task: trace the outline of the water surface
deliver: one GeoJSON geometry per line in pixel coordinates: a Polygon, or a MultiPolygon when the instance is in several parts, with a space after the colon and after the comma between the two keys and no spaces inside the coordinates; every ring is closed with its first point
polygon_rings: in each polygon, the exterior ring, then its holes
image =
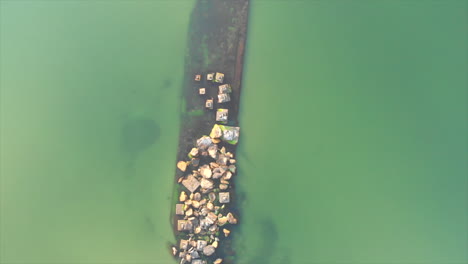
{"type": "Polygon", "coordinates": [[[241,263],[275,264],[346,263],[353,264],[468,263],[467,195],[467,78],[467,1],[366,1],[349,1],[252,1],[244,83],[240,116],[242,135],[238,152],[240,172],[237,182],[244,198],[241,232],[237,239],[241,263]]]}
{"type": "Polygon", "coordinates": [[[62,263],[172,263],[166,243],[173,240],[170,222],[170,206],[179,122],[179,102],[188,24],[193,1],[5,1],[0,1],[0,83],[1,87],[0,108],[0,156],[1,166],[0,263],[62,263]]]}

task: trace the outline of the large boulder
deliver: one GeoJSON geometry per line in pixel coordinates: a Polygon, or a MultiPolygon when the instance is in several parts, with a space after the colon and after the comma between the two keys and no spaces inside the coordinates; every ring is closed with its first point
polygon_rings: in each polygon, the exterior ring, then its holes
{"type": "Polygon", "coordinates": [[[212,144],[212,145],[208,147],[208,154],[209,154],[211,158],[216,159],[217,157],[218,146],[216,144],[212,144]]]}
{"type": "Polygon", "coordinates": [[[190,175],[186,178],[188,179],[183,180],[182,183],[189,191],[193,193],[200,185],[200,182],[192,175],[190,175]]]}
{"type": "Polygon", "coordinates": [[[203,248],[203,254],[207,256],[210,256],[214,254],[215,252],[215,248],[211,245],[209,245],[203,248]]]}
{"type": "MultiPolygon", "coordinates": [[[[212,174],[211,167],[210,169],[209,165],[203,165],[200,169],[200,175],[205,178],[207,179],[211,178],[212,174]]],[[[203,186],[202,188],[204,188],[203,186]]]]}
{"type": "Polygon", "coordinates": [[[207,243],[207,241],[203,240],[198,240],[197,243],[196,249],[197,251],[201,251],[206,247],[207,243]]]}
{"type": "Polygon", "coordinates": [[[213,189],[214,185],[213,181],[212,181],[208,179],[202,178],[200,184],[201,188],[208,189],[213,189]]]}
{"type": "Polygon", "coordinates": [[[222,203],[229,203],[230,201],[230,196],[229,192],[220,192],[219,195],[219,202],[222,203]]]}
{"type": "Polygon", "coordinates": [[[238,220],[234,217],[232,213],[228,213],[227,216],[228,222],[231,224],[237,224],[237,222],[238,220]]]}
{"type": "Polygon", "coordinates": [[[198,148],[202,150],[204,150],[209,149],[207,148],[213,144],[213,143],[211,138],[207,136],[202,136],[202,137],[198,139],[196,143],[198,148]]]}

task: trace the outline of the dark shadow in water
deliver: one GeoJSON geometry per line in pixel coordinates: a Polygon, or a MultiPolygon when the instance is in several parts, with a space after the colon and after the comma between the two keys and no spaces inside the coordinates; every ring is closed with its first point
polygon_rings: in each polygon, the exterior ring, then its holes
{"type": "Polygon", "coordinates": [[[171,88],[173,84],[173,80],[168,78],[169,79],[164,79],[162,83],[162,90],[165,90],[171,88]]]}
{"type": "Polygon", "coordinates": [[[245,263],[244,264],[250,263],[263,264],[271,264],[275,263],[282,264],[290,264],[290,252],[287,251],[289,250],[279,249],[277,245],[279,237],[278,229],[272,220],[268,219],[264,219],[264,220],[260,222],[259,235],[262,238],[263,242],[257,249],[254,256],[245,263]],[[279,252],[281,257],[277,258],[279,252]]]}
{"type": "Polygon", "coordinates": [[[125,122],[122,127],[122,149],[126,152],[134,155],[146,149],[152,145],[159,138],[160,134],[160,129],[158,125],[154,120],[148,119],[133,119],[125,122]]]}

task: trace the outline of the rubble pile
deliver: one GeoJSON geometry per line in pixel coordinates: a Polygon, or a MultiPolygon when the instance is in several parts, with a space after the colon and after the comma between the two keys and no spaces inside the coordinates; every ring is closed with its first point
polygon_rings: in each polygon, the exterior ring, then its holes
{"type": "Polygon", "coordinates": [[[229,211],[230,195],[233,190],[232,183],[233,177],[236,173],[236,160],[233,153],[227,152],[223,144],[236,144],[239,134],[239,128],[215,125],[210,136],[203,136],[197,139],[195,146],[187,154],[188,160],[178,161],[177,168],[184,174],[178,181],[182,186],[182,190],[178,195],[178,202],[175,206],[177,229],[180,238],[177,245],[172,247],[172,254],[179,258],[180,264],[221,264],[224,259],[217,257],[217,249],[225,238],[231,234],[230,226],[238,224],[238,219],[229,211]]]}

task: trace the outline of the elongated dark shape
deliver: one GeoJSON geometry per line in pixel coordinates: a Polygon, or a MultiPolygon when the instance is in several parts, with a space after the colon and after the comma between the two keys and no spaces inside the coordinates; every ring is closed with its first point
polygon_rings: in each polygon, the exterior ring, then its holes
{"type": "MultiPolygon", "coordinates": [[[[223,135],[221,139],[214,138],[214,143],[210,143],[211,149],[200,147],[201,139],[197,147],[197,140],[204,136],[209,136],[215,124],[222,124],[222,131],[237,132],[229,127],[239,127],[238,113],[239,109],[244,55],[247,34],[249,0],[198,0],[191,15],[185,64],[185,73],[181,98],[181,124],[177,157],[178,165],[175,169],[175,184],[172,205],[172,225],[178,243],[171,249],[181,263],[218,263],[221,259],[224,264],[235,263],[235,251],[233,247],[238,219],[240,224],[239,210],[236,206],[236,195],[235,188],[237,163],[235,157],[237,140],[229,140],[230,134],[223,135]],[[195,201],[196,207],[191,203],[197,199],[189,197],[192,191],[209,202],[215,194],[214,209],[208,211],[208,215],[202,215],[202,209],[208,205],[199,206],[195,201]],[[179,199],[182,192],[186,192],[188,201],[179,199]],[[184,223],[189,217],[196,219],[185,227],[184,223]],[[196,234],[195,227],[207,227],[196,234]],[[210,189],[210,183],[214,183],[213,189],[210,189]],[[192,147],[196,149],[191,156],[192,147]],[[188,229],[185,231],[177,231],[184,228],[188,229]],[[206,246],[202,240],[206,240],[206,246]]],[[[239,140],[242,141],[241,131],[239,140]]]]}

